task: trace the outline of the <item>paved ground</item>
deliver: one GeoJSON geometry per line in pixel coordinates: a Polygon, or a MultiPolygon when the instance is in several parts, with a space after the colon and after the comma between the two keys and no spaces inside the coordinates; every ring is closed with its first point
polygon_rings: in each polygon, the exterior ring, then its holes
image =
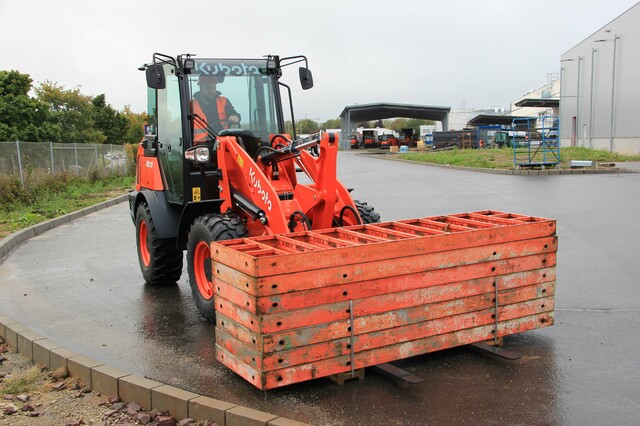
{"type": "Polygon", "coordinates": [[[145,287],[137,265],[134,234],[126,203],[107,209],[36,237],[14,251],[0,265],[0,310],[40,333],[105,363],[189,390],[295,419],[322,425],[394,424],[609,424],[628,425],[640,423],[640,253],[640,174],[541,176],[513,176],[485,174],[367,158],[350,153],[340,153],[340,177],[347,186],[356,188],[354,198],[371,202],[386,220],[490,209],[557,218],[559,243],[555,326],[508,338],[505,347],[522,355],[521,360],[509,362],[477,354],[466,349],[455,349],[402,361],[399,365],[426,380],[419,386],[396,382],[368,371],[366,380],[338,386],[323,378],[263,394],[215,361],[213,346],[213,327],[202,320],[192,301],[185,273],[178,285],[166,288],[145,287]]]}

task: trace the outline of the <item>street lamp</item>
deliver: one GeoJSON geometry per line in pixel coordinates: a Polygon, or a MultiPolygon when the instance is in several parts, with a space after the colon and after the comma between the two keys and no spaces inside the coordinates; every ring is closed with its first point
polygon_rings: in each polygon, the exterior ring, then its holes
{"type": "MultiPolygon", "coordinates": [[[[594,46],[591,53],[591,77],[590,100],[590,104],[589,127],[589,148],[592,149],[593,121],[593,114],[594,80],[594,74],[595,54],[597,50],[594,46]]],[[[605,39],[598,40],[594,40],[594,43],[598,43],[605,42],[605,39]]]]}
{"type": "Polygon", "coordinates": [[[615,98],[615,87],[616,65],[617,41],[620,37],[615,33],[613,39],[614,43],[613,48],[613,54],[612,77],[611,100],[610,132],[609,149],[611,153],[613,150],[614,124],[614,116],[615,106],[614,102],[615,98]]]}
{"type": "MultiPolygon", "coordinates": [[[[577,66],[577,81],[576,104],[576,139],[579,139],[580,128],[579,123],[580,125],[580,88],[581,66],[582,56],[578,56],[577,58],[569,58],[561,60],[560,62],[570,62],[577,61],[578,65],[577,66]]],[[[562,91],[563,84],[562,81],[562,73],[561,74],[561,93],[562,91]]],[[[562,72],[562,66],[560,71],[562,72]]],[[[562,92],[560,97],[562,98],[562,92]]]]}

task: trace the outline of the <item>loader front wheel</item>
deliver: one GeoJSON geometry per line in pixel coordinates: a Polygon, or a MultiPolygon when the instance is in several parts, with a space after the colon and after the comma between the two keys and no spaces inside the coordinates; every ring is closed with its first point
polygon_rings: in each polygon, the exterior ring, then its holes
{"type": "Polygon", "coordinates": [[[370,205],[366,202],[362,202],[358,200],[354,200],[355,205],[362,220],[363,224],[376,223],[380,222],[380,214],[375,211],[374,207],[370,205]]]}
{"type": "Polygon", "coordinates": [[[145,202],[138,206],[136,213],[136,239],[139,262],[142,274],[147,283],[153,285],[169,284],[176,283],[181,276],[183,263],[183,253],[176,248],[175,240],[171,239],[160,239],[157,234],[156,229],[149,208],[145,202]]]}
{"type": "Polygon", "coordinates": [[[203,316],[211,322],[215,321],[214,289],[212,281],[211,255],[210,242],[246,237],[248,233],[243,223],[237,215],[230,214],[224,215],[209,214],[197,218],[191,226],[187,242],[187,257],[189,277],[189,282],[196,305],[203,316]]]}

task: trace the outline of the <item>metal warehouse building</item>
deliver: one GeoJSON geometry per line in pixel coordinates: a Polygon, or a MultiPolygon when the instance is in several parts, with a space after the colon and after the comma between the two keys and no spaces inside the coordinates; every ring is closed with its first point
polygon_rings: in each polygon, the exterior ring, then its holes
{"type": "Polygon", "coordinates": [[[627,154],[640,154],[640,54],[640,2],[614,20],[565,53],[561,57],[560,132],[561,146],[580,146],[617,152],[627,154]]]}

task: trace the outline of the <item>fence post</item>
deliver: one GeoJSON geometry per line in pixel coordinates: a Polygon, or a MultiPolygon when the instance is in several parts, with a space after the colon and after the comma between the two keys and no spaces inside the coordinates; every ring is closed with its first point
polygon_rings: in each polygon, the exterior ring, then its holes
{"type": "Polygon", "coordinates": [[[19,141],[16,140],[17,155],[18,159],[19,172],[20,174],[21,188],[24,188],[24,182],[22,164],[21,159],[20,146],[19,141]]]}
{"type": "Polygon", "coordinates": [[[111,162],[111,175],[115,174],[114,173],[114,163],[113,148],[113,144],[110,144],[111,162]]]}
{"type": "Polygon", "coordinates": [[[50,147],[51,165],[51,174],[54,175],[55,173],[54,159],[53,146],[53,142],[50,142],[50,147]]]}
{"type": "Polygon", "coordinates": [[[123,162],[123,168],[122,175],[124,176],[128,175],[127,174],[128,167],[127,169],[128,162],[128,158],[125,144],[123,142],[122,148],[122,152],[124,161],[123,162]]]}
{"type": "Polygon", "coordinates": [[[79,171],[78,156],[77,146],[77,142],[74,142],[75,159],[76,171],[76,175],[79,175],[79,171]]]}

